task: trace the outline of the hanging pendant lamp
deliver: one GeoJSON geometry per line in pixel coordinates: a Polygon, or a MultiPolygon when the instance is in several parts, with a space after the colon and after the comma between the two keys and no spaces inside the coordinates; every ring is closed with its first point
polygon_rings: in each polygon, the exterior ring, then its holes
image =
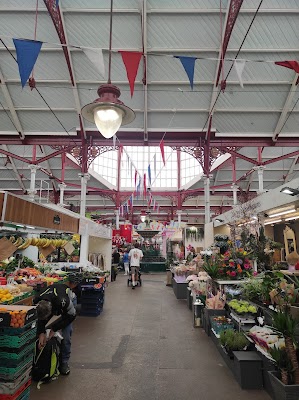
{"type": "Polygon", "coordinates": [[[111,52],[112,44],[112,24],[113,4],[113,0],[111,0],[110,15],[110,29],[109,52],[108,80],[106,84],[100,86],[97,92],[100,97],[93,102],[84,106],[81,111],[84,118],[90,122],[95,123],[100,133],[107,139],[112,138],[121,126],[129,124],[135,119],[135,112],[118,99],[121,93],[119,88],[111,83],[111,64],[112,50],[111,52]]]}

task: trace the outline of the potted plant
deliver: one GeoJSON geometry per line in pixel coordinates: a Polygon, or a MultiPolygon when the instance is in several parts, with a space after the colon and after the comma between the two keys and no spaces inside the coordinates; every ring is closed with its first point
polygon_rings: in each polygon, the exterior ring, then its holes
{"type": "Polygon", "coordinates": [[[299,398],[299,368],[295,345],[295,331],[298,325],[298,323],[291,315],[289,311],[289,307],[285,306],[284,310],[276,313],[273,317],[273,327],[283,334],[285,341],[285,353],[273,353],[274,357],[273,358],[278,360],[277,365],[279,372],[268,371],[273,390],[275,400],[291,400],[295,398],[299,398]]]}
{"type": "Polygon", "coordinates": [[[233,351],[239,351],[246,350],[246,349],[249,344],[249,342],[242,332],[237,332],[231,329],[227,329],[229,330],[225,330],[220,333],[220,342],[223,347],[226,351],[229,357],[232,359],[234,358],[233,351]]]}

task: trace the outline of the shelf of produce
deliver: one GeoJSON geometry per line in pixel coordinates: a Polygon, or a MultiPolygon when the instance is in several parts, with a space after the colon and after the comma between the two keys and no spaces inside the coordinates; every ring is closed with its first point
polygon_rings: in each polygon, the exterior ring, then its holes
{"type": "Polygon", "coordinates": [[[11,304],[15,305],[22,305],[31,306],[33,305],[33,301],[34,297],[33,295],[31,296],[20,300],[17,302],[11,304]]]}

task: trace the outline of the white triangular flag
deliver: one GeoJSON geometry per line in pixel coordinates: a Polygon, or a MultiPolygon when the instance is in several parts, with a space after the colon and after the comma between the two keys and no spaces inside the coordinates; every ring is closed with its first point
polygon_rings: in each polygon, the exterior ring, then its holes
{"type": "Polygon", "coordinates": [[[93,49],[87,48],[82,48],[83,51],[90,61],[93,63],[97,70],[102,76],[103,77],[105,77],[105,67],[104,62],[102,49],[98,48],[93,49]]]}
{"type": "Polygon", "coordinates": [[[244,60],[236,60],[234,61],[234,65],[240,84],[240,86],[243,88],[242,74],[245,66],[246,61],[244,60]]]}

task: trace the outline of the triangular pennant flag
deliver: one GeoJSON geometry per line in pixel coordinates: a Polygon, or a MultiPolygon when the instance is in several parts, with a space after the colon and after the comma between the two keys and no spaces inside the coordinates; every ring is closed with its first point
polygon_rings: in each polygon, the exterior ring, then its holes
{"type": "Polygon", "coordinates": [[[244,60],[236,60],[234,61],[234,65],[238,78],[239,82],[241,87],[244,88],[242,79],[242,75],[245,65],[246,61],[244,60]]]}
{"type": "Polygon", "coordinates": [[[133,201],[133,193],[130,198],[131,200],[131,208],[133,208],[133,204],[134,206],[133,201]]]}
{"type": "Polygon", "coordinates": [[[177,56],[174,57],[177,58],[181,61],[181,62],[189,79],[191,88],[193,90],[194,71],[195,62],[197,58],[195,57],[177,56]]]}
{"type": "Polygon", "coordinates": [[[137,177],[137,171],[135,168],[135,173],[134,182],[134,186],[136,189],[137,177]]]}
{"type": "Polygon", "coordinates": [[[123,62],[126,68],[127,75],[130,86],[131,96],[132,98],[134,91],[134,86],[140,61],[141,58],[143,53],[141,52],[123,51],[119,51],[121,54],[123,62]]]}
{"type": "Polygon", "coordinates": [[[144,197],[145,199],[147,190],[146,179],[146,173],[144,173],[143,189],[144,197]]]}
{"type": "Polygon", "coordinates": [[[38,41],[28,40],[13,39],[14,44],[16,49],[17,57],[17,61],[21,80],[22,88],[25,86],[28,79],[31,73],[36,62],[38,56],[40,52],[43,42],[38,41]]]}
{"type": "Polygon", "coordinates": [[[151,168],[149,163],[148,168],[148,177],[149,183],[151,186],[151,168]]]}
{"type": "Polygon", "coordinates": [[[154,211],[156,208],[156,199],[154,199],[153,206],[154,211]]]}
{"type": "Polygon", "coordinates": [[[156,177],[156,153],[154,156],[154,171],[156,177]]]}
{"type": "Polygon", "coordinates": [[[82,48],[83,51],[88,58],[91,62],[96,68],[99,73],[102,77],[105,77],[105,68],[103,54],[102,49],[98,48],[90,49],[92,48],[82,48]]]}
{"type": "Polygon", "coordinates": [[[165,167],[165,159],[164,144],[164,140],[162,139],[159,145],[160,147],[161,154],[164,165],[165,167]]]}
{"type": "Polygon", "coordinates": [[[56,8],[58,8],[59,4],[59,0],[56,0],[56,8]]]}
{"type": "Polygon", "coordinates": [[[299,62],[297,61],[282,61],[280,62],[275,62],[276,65],[282,66],[293,70],[297,73],[299,73],[299,62]]]}

